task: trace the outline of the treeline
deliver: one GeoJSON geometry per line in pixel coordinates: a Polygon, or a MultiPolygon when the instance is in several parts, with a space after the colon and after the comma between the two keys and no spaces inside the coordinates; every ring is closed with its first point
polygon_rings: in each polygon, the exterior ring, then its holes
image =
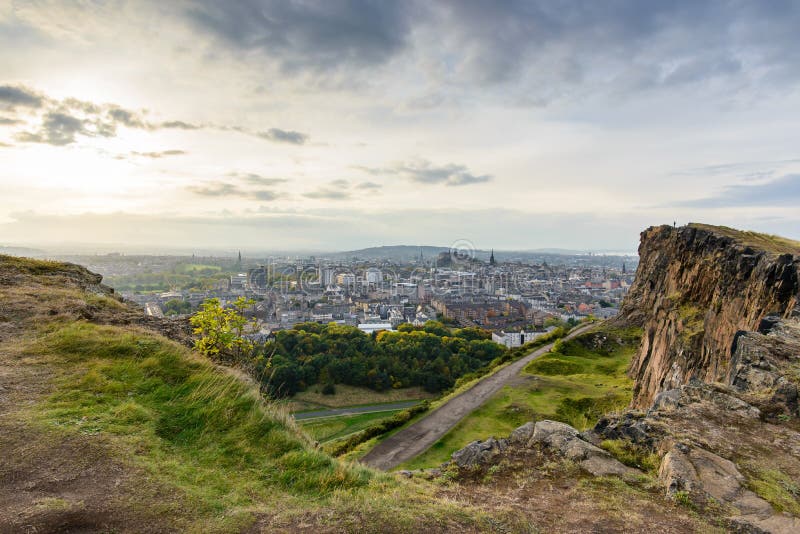
{"type": "Polygon", "coordinates": [[[255,370],[268,394],[274,397],[290,396],[314,384],[331,384],[338,383],[364,387],[379,391],[395,388],[419,386],[430,392],[440,392],[453,386],[458,378],[480,369],[505,353],[505,347],[490,341],[490,332],[477,328],[450,329],[437,321],[428,321],[424,326],[416,327],[410,324],[401,325],[396,332],[384,331],[369,335],[354,327],[335,324],[301,323],[292,329],[277,332],[274,339],[259,347],[255,370]]]}

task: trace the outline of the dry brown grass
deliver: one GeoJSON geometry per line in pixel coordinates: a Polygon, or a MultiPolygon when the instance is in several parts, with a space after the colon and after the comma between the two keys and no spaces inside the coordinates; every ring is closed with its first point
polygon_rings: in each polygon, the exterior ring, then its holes
{"type": "Polygon", "coordinates": [[[745,246],[775,254],[785,254],[800,255],[800,242],[779,236],[750,231],[740,230],[728,227],[711,225],[699,223],[690,223],[689,226],[695,228],[709,231],[722,236],[730,238],[745,246]]]}

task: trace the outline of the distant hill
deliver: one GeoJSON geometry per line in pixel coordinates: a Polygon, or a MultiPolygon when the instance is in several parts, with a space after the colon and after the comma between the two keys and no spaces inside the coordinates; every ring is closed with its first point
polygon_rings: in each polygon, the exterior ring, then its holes
{"type": "Polygon", "coordinates": [[[46,256],[47,254],[44,250],[26,247],[10,246],[0,246],[0,255],[19,256],[38,258],[46,256]]]}
{"type": "MultiPolygon", "coordinates": [[[[630,265],[635,265],[637,261],[636,254],[626,255],[598,252],[592,253],[585,251],[553,248],[522,251],[493,250],[497,261],[505,262],[522,261],[527,262],[572,263],[579,257],[595,257],[598,264],[618,265],[625,261],[630,265]]],[[[450,251],[449,247],[416,245],[394,245],[390,246],[371,247],[362,249],[326,254],[331,258],[349,259],[378,260],[383,259],[394,262],[409,262],[418,259],[422,252],[424,262],[428,262],[437,257],[440,253],[450,251]]],[[[470,252],[476,260],[488,262],[492,250],[477,249],[470,252]]]]}

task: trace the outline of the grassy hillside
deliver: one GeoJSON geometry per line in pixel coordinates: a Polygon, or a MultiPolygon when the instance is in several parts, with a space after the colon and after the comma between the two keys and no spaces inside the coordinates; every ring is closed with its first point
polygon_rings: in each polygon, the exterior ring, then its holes
{"type": "Polygon", "coordinates": [[[371,413],[366,413],[353,415],[330,417],[298,421],[298,424],[309,436],[323,444],[332,441],[342,439],[356,432],[362,431],[372,425],[390,417],[401,410],[394,410],[371,413]]]}
{"type": "Polygon", "coordinates": [[[637,329],[616,329],[602,325],[596,329],[565,342],[557,342],[552,351],[530,363],[512,385],[503,388],[482,406],[460,422],[426,452],[400,468],[407,469],[433,467],[449,460],[451,453],[472,441],[485,439],[490,436],[505,437],[515,428],[531,420],[551,419],[562,421],[580,429],[591,427],[603,413],[624,408],[630,402],[632,383],[626,375],[626,369],[638,345],[640,333],[637,329]]]}
{"type": "Polygon", "coordinates": [[[712,232],[727,237],[731,238],[745,246],[749,246],[758,249],[777,254],[791,254],[796,255],[800,254],[800,242],[783,237],[774,235],[736,229],[724,226],[718,226],[699,223],[690,223],[688,226],[712,232]]]}
{"type": "Polygon", "coordinates": [[[58,272],[58,265],[31,263],[23,270],[0,264],[0,450],[4,451],[0,474],[0,523],[16,530],[55,530],[236,532],[251,528],[269,531],[413,531],[421,527],[435,531],[454,525],[463,530],[479,530],[485,514],[437,497],[436,487],[423,482],[405,481],[332,458],[311,446],[312,440],[274,405],[263,401],[254,383],[232,371],[214,365],[184,347],[140,327],[98,324],[77,318],[88,308],[98,317],[111,318],[121,303],[103,295],[100,287],[81,289],[98,280],[84,277],[80,270],[44,280],[40,277],[58,272]]]}

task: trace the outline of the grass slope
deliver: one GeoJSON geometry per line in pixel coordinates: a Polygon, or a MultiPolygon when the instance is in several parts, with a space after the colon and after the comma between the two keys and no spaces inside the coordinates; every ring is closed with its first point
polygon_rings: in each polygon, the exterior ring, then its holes
{"type": "MultiPolygon", "coordinates": [[[[369,529],[393,532],[413,531],[421,526],[436,531],[443,525],[457,525],[460,529],[477,530],[486,514],[436,497],[436,488],[426,483],[400,481],[367,468],[337,460],[312,447],[310,439],[273,405],[262,400],[255,385],[232,372],[220,368],[165,338],[141,329],[60,320],[43,326],[37,335],[0,344],[0,364],[9,357],[18,364],[47,370],[49,378],[45,393],[13,414],[14,423],[37,433],[37,451],[50,456],[49,443],[68,440],[76,457],[48,458],[60,469],[82,462],[80,451],[102,446],[102,452],[83,468],[96,471],[109,455],[117,466],[114,473],[136,478],[132,495],[114,497],[113,509],[128,518],[139,511],[152,521],[131,528],[149,531],[236,532],[255,526],[268,531],[293,531],[301,523],[318,532],[369,529]]],[[[71,514],[84,505],[59,494],[58,486],[25,513],[71,514]]],[[[24,443],[10,443],[12,450],[24,450],[24,443]]]]}
{"type": "Polygon", "coordinates": [[[602,325],[565,343],[557,342],[552,351],[530,363],[519,376],[515,383],[502,389],[482,406],[460,422],[426,452],[399,468],[406,469],[434,467],[448,460],[453,452],[475,440],[483,440],[490,436],[506,437],[513,429],[531,420],[551,419],[565,422],[579,429],[584,429],[593,425],[602,414],[624,408],[631,400],[632,382],[626,375],[627,368],[639,342],[640,332],[635,329],[616,329],[602,325]]]}
{"type": "Polygon", "coordinates": [[[302,420],[297,423],[309,436],[323,444],[332,441],[337,440],[364,429],[378,422],[390,417],[399,410],[368,413],[354,415],[320,418],[321,419],[302,420]]]}
{"type": "Polygon", "coordinates": [[[745,246],[749,246],[758,249],[777,254],[789,254],[796,255],[800,254],[800,242],[783,237],[774,235],[736,229],[724,226],[718,226],[699,223],[691,223],[687,226],[712,232],[727,237],[731,238],[745,246]]]}
{"type": "Polygon", "coordinates": [[[335,394],[327,395],[321,393],[322,385],[317,384],[304,391],[299,392],[287,400],[277,401],[286,406],[289,411],[295,412],[316,410],[330,408],[337,408],[390,403],[412,400],[432,399],[435,395],[425,391],[419,387],[413,387],[387,390],[379,392],[366,388],[340,384],[335,385],[335,394]]]}

